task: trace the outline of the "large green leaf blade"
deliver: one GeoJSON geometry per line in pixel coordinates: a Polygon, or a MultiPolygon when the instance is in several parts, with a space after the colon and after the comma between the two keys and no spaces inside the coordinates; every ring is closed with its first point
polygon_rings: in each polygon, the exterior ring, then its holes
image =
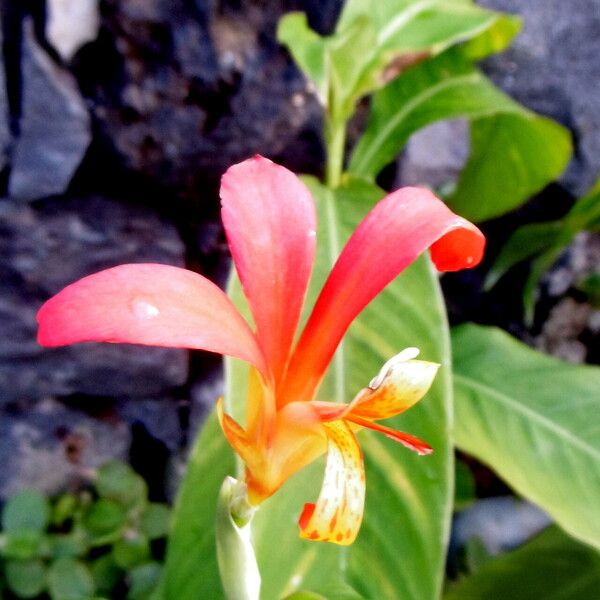
{"type": "Polygon", "coordinates": [[[414,67],[380,91],[374,96],[366,130],[354,150],[350,164],[350,172],[365,177],[374,178],[384,166],[393,160],[413,133],[425,126],[439,120],[462,117],[477,118],[501,112],[507,113],[524,112],[523,108],[499,90],[467,61],[459,50],[453,48],[438,57],[414,67]]]}
{"type": "Polygon", "coordinates": [[[218,600],[224,598],[217,566],[215,532],[215,521],[217,497],[222,483],[226,476],[235,474],[235,461],[234,456],[222,433],[215,414],[212,414],[201,430],[190,455],[186,471],[173,512],[172,528],[169,540],[163,584],[163,594],[165,598],[176,598],[180,600],[196,600],[203,597],[218,600]]]}
{"type": "MultiPolygon", "coordinates": [[[[359,437],[365,455],[367,474],[367,502],[364,522],[357,541],[347,549],[299,540],[296,522],[304,502],[315,500],[323,477],[323,466],[320,461],[296,476],[263,505],[256,518],[254,531],[259,562],[263,576],[263,595],[265,599],[278,598],[299,588],[324,593],[335,580],[348,583],[367,599],[432,599],[437,597],[441,586],[452,496],[452,459],[449,432],[450,404],[447,368],[442,370],[433,390],[421,404],[388,424],[421,436],[435,447],[435,455],[425,458],[416,456],[388,440],[366,432],[359,437]],[[285,553],[273,552],[274,539],[278,545],[287,549],[285,553]]],[[[393,284],[354,322],[336,357],[319,395],[321,399],[348,401],[378,370],[386,359],[406,346],[421,346],[424,357],[448,365],[445,316],[436,278],[427,260],[422,259],[393,284]]],[[[377,187],[357,182],[334,193],[312,180],[308,180],[319,209],[319,253],[308,301],[310,306],[344,242],[361,218],[383,193],[377,187]]]]}
{"type": "Polygon", "coordinates": [[[600,586],[600,555],[589,547],[578,543],[567,536],[557,528],[551,527],[522,547],[486,563],[475,573],[449,589],[448,593],[444,595],[444,600],[527,600],[542,598],[548,600],[589,600],[597,597],[600,586]]]}
{"type": "Polygon", "coordinates": [[[600,522],[598,515],[600,494],[600,368],[567,364],[530,349],[500,330],[472,325],[456,328],[452,336],[454,360],[455,400],[455,429],[457,446],[489,465],[518,492],[545,509],[568,533],[600,549],[600,522]]]}
{"type": "MultiPolygon", "coordinates": [[[[435,600],[441,589],[451,510],[453,464],[450,434],[451,405],[447,327],[437,279],[427,258],[421,259],[392,284],[353,325],[336,356],[318,397],[322,399],[347,401],[373,377],[385,360],[406,346],[420,346],[423,358],[444,364],[430,393],[418,406],[388,424],[422,437],[436,449],[431,457],[419,457],[388,440],[366,432],[359,437],[365,453],[367,476],[367,503],[363,527],[355,544],[349,548],[299,539],[297,521],[304,503],[316,500],[323,477],[322,459],[296,475],[260,507],[253,522],[253,535],[263,582],[260,596],[265,600],[276,600],[303,588],[329,597],[330,589],[355,589],[360,595],[373,600],[398,599],[435,600]]],[[[200,597],[221,598],[214,548],[214,502],[224,475],[235,472],[230,452],[213,417],[197,441],[175,511],[175,532],[169,548],[165,596],[193,600],[200,597]]],[[[316,197],[319,214],[319,251],[306,305],[311,306],[346,238],[383,192],[371,184],[355,182],[333,193],[311,178],[307,182],[316,197]]],[[[227,360],[226,379],[228,410],[243,421],[247,371],[241,363],[227,360]]],[[[239,283],[234,277],[229,288],[234,301],[246,313],[239,283]]]]}
{"type": "Polygon", "coordinates": [[[455,191],[447,200],[450,207],[456,212],[473,221],[481,221],[501,215],[519,206],[526,199],[560,176],[570,160],[572,151],[570,135],[566,129],[551,120],[523,110],[519,113],[499,111],[494,115],[480,118],[471,123],[471,153],[458,181],[455,191]]]}

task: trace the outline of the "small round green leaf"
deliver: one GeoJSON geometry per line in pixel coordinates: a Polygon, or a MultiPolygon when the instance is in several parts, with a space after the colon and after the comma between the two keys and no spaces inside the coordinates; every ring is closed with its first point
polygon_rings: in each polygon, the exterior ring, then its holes
{"type": "Polygon", "coordinates": [[[140,565],[131,570],[129,577],[130,586],[127,600],[149,600],[152,594],[158,586],[161,575],[162,569],[161,565],[155,561],[147,564],[140,565]]]}
{"type": "Polygon", "coordinates": [[[50,550],[52,557],[56,558],[69,557],[77,557],[86,554],[88,547],[86,536],[82,534],[81,530],[76,530],[67,534],[54,534],[49,536],[50,550]]]}
{"type": "Polygon", "coordinates": [[[77,510],[79,503],[78,498],[72,494],[64,494],[57,499],[52,508],[52,523],[59,526],[65,523],[67,520],[72,518],[77,510]]]}
{"type": "Polygon", "coordinates": [[[5,534],[4,545],[2,549],[2,553],[4,557],[8,558],[24,560],[38,557],[42,553],[44,538],[42,532],[23,530],[5,534]]]}
{"type": "Polygon", "coordinates": [[[12,592],[17,596],[21,598],[33,598],[39,595],[44,589],[46,585],[46,570],[41,560],[12,560],[5,563],[5,574],[7,583],[12,592]]]}
{"type": "Polygon", "coordinates": [[[116,563],[124,569],[128,569],[146,562],[150,557],[150,546],[148,538],[144,535],[139,533],[133,533],[119,540],[114,544],[113,551],[113,556],[116,563]]]}
{"type": "Polygon", "coordinates": [[[91,570],[95,583],[97,591],[110,597],[113,589],[122,577],[123,572],[119,566],[114,561],[112,554],[106,554],[95,560],[91,565],[91,570]]]}
{"type": "Polygon", "coordinates": [[[140,526],[143,533],[150,539],[156,539],[164,537],[168,534],[170,526],[170,518],[171,514],[170,509],[166,505],[158,503],[152,503],[147,506],[142,515],[140,526]]]}
{"type": "Polygon", "coordinates": [[[147,496],[147,487],[143,479],[128,465],[120,461],[115,460],[107,463],[99,469],[96,482],[96,488],[100,496],[118,501],[129,508],[132,505],[136,505],[146,500],[147,496]]]}
{"type": "Polygon", "coordinates": [[[48,582],[50,595],[53,600],[88,600],[94,596],[94,581],[90,572],[84,564],[71,558],[62,558],[57,560],[51,565],[48,575],[48,582]]]}
{"type": "Polygon", "coordinates": [[[4,508],[2,515],[2,526],[5,532],[35,531],[40,532],[44,531],[48,523],[50,514],[50,507],[47,499],[41,494],[37,492],[28,490],[21,492],[10,498],[4,508]]]}
{"type": "Polygon", "coordinates": [[[102,498],[90,506],[85,515],[83,522],[85,527],[94,535],[105,534],[118,531],[124,526],[127,516],[125,509],[122,505],[112,500],[102,498]]]}

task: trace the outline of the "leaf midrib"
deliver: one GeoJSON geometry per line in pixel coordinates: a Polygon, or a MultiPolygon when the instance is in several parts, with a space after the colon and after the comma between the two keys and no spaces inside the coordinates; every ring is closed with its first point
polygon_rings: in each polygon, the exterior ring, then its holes
{"type": "MultiPolygon", "coordinates": [[[[372,158],[383,144],[392,134],[401,122],[405,120],[407,116],[421,104],[435,96],[438,93],[452,87],[471,83],[475,83],[479,80],[480,74],[476,71],[462,76],[450,77],[431,86],[426,88],[406,103],[387,123],[372,140],[368,149],[357,163],[353,165],[352,171],[361,174],[364,170],[364,165],[368,165],[372,158]]],[[[442,116],[439,120],[445,120],[442,116]]]]}
{"type": "Polygon", "coordinates": [[[474,12],[472,5],[450,5],[440,2],[440,0],[423,0],[413,4],[408,7],[395,18],[391,20],[388,24],[380,33],[378,37],[381,43],[385,43],[401,29],[422,12],[430,8],[440,7],[446,10],[446,12],[453,12],[456,14],[466,14],[474,12]]]}
{"type": "Polygon", "coordinates": [[[538,424],[547,430],[554,432],[559,437],[563,438],[573,446],[578,448],[583,452],[600,461],[600,450],[589,444],[580,438],[574,435],[570,430],[562,428],[558,424],[547,417],[494,388],[455,372],[454,377],[455,381],[460,381],[467,387],[480,391],[493,399],[514,409],[514,412],[529,417],[533,422],[538,424]]]}

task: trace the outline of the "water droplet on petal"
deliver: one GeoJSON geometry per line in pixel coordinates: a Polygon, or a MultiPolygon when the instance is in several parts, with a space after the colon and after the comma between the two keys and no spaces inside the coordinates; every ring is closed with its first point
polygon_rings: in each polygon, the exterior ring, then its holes
{"type": "Polygon", "coordinates": [[[156,317],[160,314],[159,308],[152,303],[144,299],[140,298],[135,298],[131,303],[131,309],[135,316],[139,318],[139,319],[148,320],[152,319],[156,317]]]}

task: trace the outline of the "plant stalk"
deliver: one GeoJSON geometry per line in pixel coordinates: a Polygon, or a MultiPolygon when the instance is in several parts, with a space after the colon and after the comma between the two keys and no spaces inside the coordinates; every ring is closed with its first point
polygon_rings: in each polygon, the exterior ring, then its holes
{"type": "Polygon", "coordinates": [[[327,154],[326,163],[325,184],[332,189],[338,187],[340,183],[344,165],[344,156],[346,136],[346,122],[342,119],[336,119],[330,115],[326,115],[325,122],[325,129],[324,134],[327,154]]]}
{"type": "Polygon", "coordinates": [[[251,538],[251,523],[256,509],[248,502],[246,484],[231,477],[226,477],[222,485],[219,495],[216,514],[216,535],[217,555],[220,575],[225,595],[228,600],[259,600],[260,593],[261,579],[251,538]]]}

